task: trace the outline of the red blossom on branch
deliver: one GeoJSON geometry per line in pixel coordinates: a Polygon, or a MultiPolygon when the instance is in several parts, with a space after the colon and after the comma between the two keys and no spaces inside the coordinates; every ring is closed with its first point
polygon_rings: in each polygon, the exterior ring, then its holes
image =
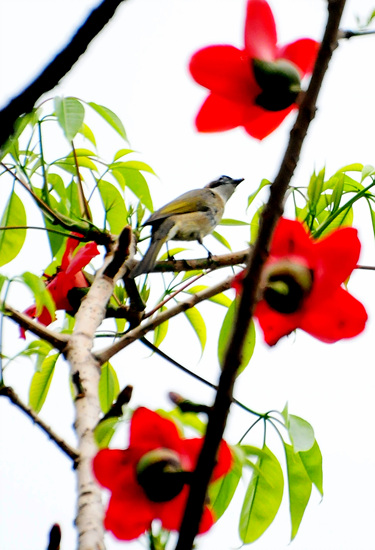
{"type": "MultiPolygon", "coordinates": [[[[61,265],[55,275],[52,276],[46,286],[54,301],[56,310],[72,311],[72,306],[68,299],[68,292],[74,288],[85,288],[89,286],[85,276],[81,270],[99,253],[95,242],[89,242],[79,249],[75,255],[72,255],[79,244],[77,239],[71,237],[67,239],[65,250],[62,258],[61,265]]],[[[33,318],[37,317],[38,321],[47,327],[53,320],[48,309],[44,306],[41,312],[37,314],[37,309],[35,305],[32,305],[23,312],[33,318]]],[[[21,327],[21,336],[25,339],[25,331],[21,327]]]]}
{"type": "MultiPolygon", "coordinates": [[[[154,519],[159,519],[166,530],[179,530],[183,515],[189,490],[189,477],[195,468],[203,442],[203,438],[183,439],[173,422],[146,408],[140,407],[134,413],[131,421],[129,446],[126,450],[112,449],[101,449],[93,460],[94,474],[99,483],[112,492],[104,522],[105,528],[113,533],[119,540],[133,540],[151,528],[151,524],[154,519]]],[[[231,469],[233,459],[228,445],[222,441],[212,478],[212,482],[224,475],[231,469]]],[[[210,529],[215,519],[212,511],[206,503],[198,533],[204,533],[210,529]]]]}
{"type": "MultiPolygon", "coordinates": [[[[323,342],[332,343],[342,339],[354,337],[363,331],[367,320],[367,314],[363,305],[341,286],[347,280],[357,264],[361,247],[356,228],[348,227],[336,229],[325,237],[314,240],[300,221],[281,218],[273,235],[269,257],[265,265],[262,284],[263,296],[256,306],[255,313],[263,332],[266,343],[272,346],[283,336],[289,334],[296,329],[300,328],[323,342]]],[[[243,272],[238,275],[233,285],[238,292],[242,289],[243,272]]]]}
{"type": "Polygon", "coordinates": [[[300,81],[307,74],[312,72],[319,45],[315,40],[303,38],[282,47],[277,45],[277,30],[272,12],[266,0],[248,0],[245,27],[245,48],[241,50],[231,45],[214,45],[201,49],[192,56],[189,67],[192,76],[197,83],[210,90],[209,95],[202,106],[196,118],[196,127],[199,132],[215,132],[229,130],[242,125],[247,133],[260,140],[272,133],[292,110],[298,108],[296,101],[300,90],[300,81]]]}

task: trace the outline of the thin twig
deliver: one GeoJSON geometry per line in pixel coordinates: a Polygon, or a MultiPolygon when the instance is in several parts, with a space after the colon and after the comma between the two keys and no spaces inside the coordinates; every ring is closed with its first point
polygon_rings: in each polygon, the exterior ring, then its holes
{"type": "Polygon", "coordinates": [[[10,306],[2,303],[3,312],[10,318],[19,324],[23,329],[28,330],[40,338],[49,342],[52,346],[60,351],[63,351],[68,341],[68,336],[64,334],[60,334],[46,327],[25,314],[16,310],[10,306]]]}
{"type": "Polygon", "coordinates": [[[238,368],[241,362],[241,355],[248,328],[256,303],[258,287],[263,266],[268,256],[269,245],[275,226],[283,211],[283,200],[298,161],[303,143],[310,123],[314,116],[317,97],[333,51],[337,45],[337,33],[343,9],[346,0],[330,0],[328,6],[329,16],[324,36],[308,89],[302,101],[296,122],[291,132],[290,139],[278,174],[270,189],[270,198],[263,211],[260,222],[259,232],[244,280],[243,289],[233,333],[227,349],[214,405],[208,422],[206,434],[195,472],[194,472],[186,508],[180,529],[176,550],[191,550],[201,519],[208,486],[215,465],[218,449],[224,432],[229,411],[232,402],[233,388],[238,368]]]}
{"type": "Polygon", "coordinates": [[[76,463],[79,457],[78,451],[73,448],[69,445],[59,436],[28,406],[21,401],[21,400],[11,387],[7,386],[0,387],[0,396],[8,397],[11,402],[25,413],[35,424],[39,426],[58,447],[70,458],[76,463]]]}

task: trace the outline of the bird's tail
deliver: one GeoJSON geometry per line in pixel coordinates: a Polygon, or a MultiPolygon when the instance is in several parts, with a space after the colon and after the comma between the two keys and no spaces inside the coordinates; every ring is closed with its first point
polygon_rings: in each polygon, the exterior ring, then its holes
{"type": "Polygon", "coordinates": [[[130,278],[134,278],[144,273],[149,273],[155,265],[157,257],[159,253],[161,248],[165,241],[164,239],[156,239],[152,237],[151,243],[146,253],[141,261],[134,267],[129,276],[130,278]]]}

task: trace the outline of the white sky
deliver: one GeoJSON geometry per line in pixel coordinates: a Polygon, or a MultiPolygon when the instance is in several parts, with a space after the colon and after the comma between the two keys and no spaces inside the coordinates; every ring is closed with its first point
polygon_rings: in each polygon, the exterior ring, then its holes
{"type": "MultiPolygon", "coordinates": [[[[135,0],[127,2],[55,92],[101,103],[115,111],[124,122],[132,147],[154,168],[161,180],[150,182],[156,207],[186,190],[201,186],[222,173],[246,179],[229,203],[225,216],[246,219],[245,200],[263,177],[272,179],[277,171],[294,117],[290,117],[274,134],[261,143],[249,138],[242,129],[220,134],[197,135],[191,123],[206,93],[189,78],[186,68],[190,55],[205,44],[230,43],[241,47],[246,0],[135,0]]],[[[323,454],[325,491],[323,502],[314,490],[297,538],[290,545],[291,550],[347,550],[371,548],[375,502],[373,399],[375,386],[373,350],[374,318],[374,273],[360,271],[353,275],[349,289],[366,305],[370,318],[365,332],[355,340],[327,346],[300,332],[271,349],[258,344],[252,363],[236,385],[235,396],[256,410],[282,409],[287,400],[291,412],[307,419],[313,426],[323,454]]],[[[40,550],[46,548],[48,530],[55,521],[63,528],[62,550],[74,549],[75,481],[68,461],[23,414],[2,399],[0,403],[0,546],[2,550],[40,550]]],[[[318,103],[318,112],[305,143],[294,183],[307,184],[312,171],[326,165],[328,174],[349,163],[375,164],[374,141],[374,70],[375,37],[371,36],[345,41],[335,54],[318,103]]],[[[64,44],[97,1],[6,0],[1,2],[0,33],[1,78],[0,106],[23,88],[64,44]]],[[[115,358],[122,386],[131,382],[135,387],[133,405],[144,404],[153,408],[170,406],[165,395],[172,389],[194,399],[209,402],[213,394],[154,356],[150,361],[147,350],[138,343],[115,358]]],[[[270,2],[277,18],[280,43],[304,36],[320,39],[325,20],[325,3],[321,0],[274,0],[270,2]]],[[[216,372],[215,335],[224,312],[217,306],[204,306],[201,311],[210,313],[208,348],[199,364],[199,349],[185,323],[180,320],[163,349],[185,364],[215,382],[216,372]],[[181,345],[175,346],[184,330],[192,342],[190,356],[181,345]]],[[[40,415],[74,445],[72,409],[67,384],[67,366],[61,363],[53,382],[52,393],[40,415]]],[[[201,550],[238,548],[237,521],[242,494],[209,535],[200,539],[198,545],[201,550]]],[[[253,547],[258,550],[283,550],[288,547],[290,530],[286,499],[274,524],[253,547]]],[[[362,263],[375,265],[373,240],[366,210],[360,210],[354,220],[363,241],[362,263]]],[[[33,369],[30,363],[16,362],[5,378],[25,400],[33,369]]],[[[348,0],[342,28],[352,28],[357,14],[363,19],[375,6],[371,0],[348,0]]],[[[252,419],[233,408],[227,433],[228,441],[235,444],[252,419]]],[[[29,244],[29,257],[14,268],[15,272],[43,269],[43,261],[29,244]]],[[[122,145],[112,136],[99,143],[99,153],[108,157],[122,145]]],[[[10,327],[5,348],[10,355],[17,344],[17,328],[10,327]]],[[[126,547],[143,548],[139,541],[127,546],[108,536],[108,550],[126,547]]],[[[270,446],[279,457],[283,455],[276,438],[270,446]]],[[[243,249],[246,238],[241,232],[237,249],[243,249]]],[[[125,435],[120,431],[116,445],[123,446],[125,435]]],[[[250,442],[261,444],[255,436],[250,442]]]]}

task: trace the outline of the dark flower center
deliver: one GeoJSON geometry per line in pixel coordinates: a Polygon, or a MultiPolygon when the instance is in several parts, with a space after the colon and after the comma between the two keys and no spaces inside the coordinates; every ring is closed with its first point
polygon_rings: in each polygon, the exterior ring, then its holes
{"type": "Polygon", "coordinates": [[[154,502],[164,502],[172,500],[180,493],[183,488],[184,484],[188,482],[191,473],[183,471],[178,454],[169,449],[159,448],[145,454],[138,463],[136,469],[137,481],[142,487],[149,499],[154,502]]]}
{"type": "Polygon", "coordinates": [[[291,314],[297,312],[302,306],[304,300],[311,290],[313,281],[313,272],[305,266],[300,264],[287,261],[281,261],[270,266],[266,271],[266,282],[263,294],[263,298],[271,308],[280,313],[285,314],[291,314]]]}
{"type": "Polygon", "coordinates": [[[256,103],[260,106],[269,111],[280,111],[287,108],[296,102],[297,97],[301,90],[301,84],[300,75],[296,67],[291,63],[285,60],[281,59],[272,62],[256,59],[252,59],[252,66],[256,81],[262,90],[256,99],[256,103]]]}

